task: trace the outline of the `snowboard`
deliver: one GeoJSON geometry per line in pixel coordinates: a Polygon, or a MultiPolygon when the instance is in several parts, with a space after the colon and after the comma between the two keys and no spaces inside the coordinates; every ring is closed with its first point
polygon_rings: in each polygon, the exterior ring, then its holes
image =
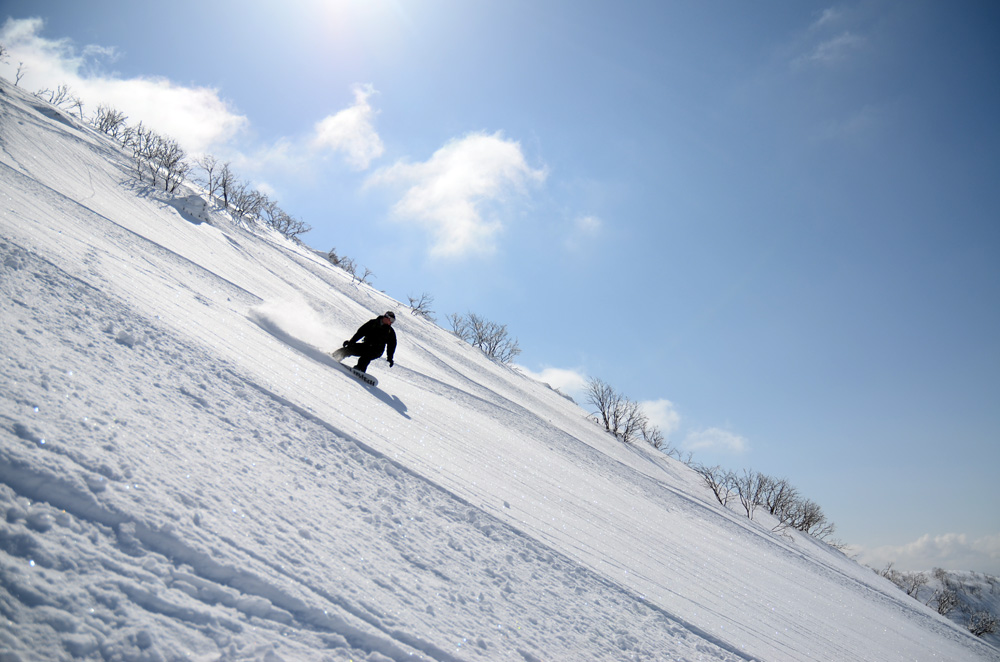
{"type": "Polygon", "coordinates": [[[374,377],[366,373],[344,364],[339,361],[346,357],[341,356],[340,357],[336,351],[330,354],[331,357],[337,361],[336,365],[341,369],[351,374],[357,378],[373,387],[378,385],[378,380],[374,377]]]}

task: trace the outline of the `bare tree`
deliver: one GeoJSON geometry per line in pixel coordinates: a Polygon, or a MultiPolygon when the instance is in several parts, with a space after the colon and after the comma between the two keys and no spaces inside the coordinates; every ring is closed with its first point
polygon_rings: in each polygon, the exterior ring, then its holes
{"type": "Polygon", "coordinates": [[[838,549],[845,547],[844,543],[831,539],[836,527],[826,517],[819,505],[812,501],[801,497],[796,489],[785,479],[778,479],[762,476],[760,503],[767,508],[768,513],[776,517],[778,521],[773,530],[777,532],[792,528],[812,536],[838,549]]]}
{"type": "Polygon", "coordinates": [[[129,145],[132,149],[135,169],[139,180],[144,181],[147,173],[153,186],[157,185],[157,159],[162,140],[156,133],[145,127],[141,122],[134,129],[130,137],[129,145]]]}
{"type": "Polygon", "coordinates": [[[587,388],[587,402],[596,408],[595,416],[599,417],[606,430],[610,432],[614,432],[612,425],[613,413],[617,405],[618,395],[612,387],[598,378],[592,378],[588,381],[587,388]]]}
{"type": "MultiPolygon", "coordinates": [[[[10,51],[4,44],[0,43],[0,63],[4,63],[9,62],[10,51]]],[[[19,61],[14,83],[14,87],[17,87],[24,74],[24,65],[23,61],[19,61]]]]}
{"type": "Polygon", "coordinates": [[[311,230],[310,226],[296,219],[288,214],[278,206],[276,202],[264,196],[264,201],[262,205],[261,213],[266,224],[276,230],[284,236],[290,239],[297,239],[298,235],[307,232],[311,230]]]}
{"type": "Polygon", "coordinates": [[[648,424],[648,420],[637,402],[633,401],[626,397],[622,396],[619,401],[619,405],[615,413],[615,420],[617,424],[617,436],[626,444],[631,443],[641,434],[641,430],[648,424]]]}
{"type": "Polygon", "coordinates": [[[768,478],[765,486],[763,486],[762,503],[770,514],[776,517],[780,522],[785,523],[787,519],[785,514],[792,511],[794,504],[800,499],[797,490],[784,478],[780,479],[768,478]]]}
{"type": "Polygon", "coordinates": [[[259,219],[263,208],[267,200],[267,196],[258,191],[245,181],[237,181],[227,196],[229,200],[232,214],[235,220],[239,222],[246,220],[250,221],[259,219]]]}
{"type": "Polygon", "coordinates": [[[729,471],[723,469],[719,466],[707,467],[703,465],[698,465],[693,467],[702,477],[706,484],[712,491],[719,503],[726,507],[734,491],[735,476],[729,471]]]}
{"type": "Polygon", "coordinates": [[[60,85],[54,90],[47,88],[34,92],[34,96],[48,102],[53,105],[58,105],[63,102],[64,102],[68,95],[70,89],[65,85],[60,85]]]}
{"type": "Polygon", "coordinates": [[[587,382],[587,402],[595,408],[594,417],[605,427],[603,428],[627,444],[641,438],[658,449],[663,443],[663,435],[658,428],[649,425],[649,421],[638,402],[629,399],[595,376],[587,382]]]}
{"type": "Polygon", "coordinates": [[[877,574],[896,583],[893,578],[900,572],[894,569],[894,562],[889,561],[885,568],[881,570],[875,570],[876,574],[877,574]]]}
{"type": "Polygon", "coordinates": [[[911,597],[916,598],[921,588],[928,583],[928,579],[924,572],[913,572],[911,573],[902,573],[902,583],[901,588],[911,597]]]}
{"type": "Polygon", "coordinates": [[[998,620],[996,616],[988,611],[983,610],[973,613],[968,622],[968,630],[977,637],[981,637],[987,634],[992,634],[996,632],[998,628],[998,620]]]}
{"type": "Polygon", "coordinates": [[[229,209],[230,203],[230,197],[236,185],[236,179],[235,174],[232,170],[228,161],[221,166],[218,178],[218,191],[222,194],[223,209],[229,209]]]}
{"type": "MultiPolygon", "coordinates": [[[[640,434],[643,440],[654,448],[669,456],[684,462],[681,451],[678,448],[666,441],[665,436],[659,427],[651,423],[645,415],[643,415],[640,427],[640,434]]],[[[689,453],[688,463],[690,460],[690,455],[689,453]]]]}
{"type": "MultiPolygon", "coordinates": [[[[72,93],[71,88],[64,84],[57,87],[56,90],[45,89],[35,92],[34,95],[56,107],[72,112],[76,112],[82,121],[83,119],[83,101],[77,96],[72,93]]],[[[16,80],[20,81],[20,74],[16,80]]]]}
{"type": "Polygon", "coordinates": [[[884,569],[876,573],[892,582],[909,596],[916,598],[921,587],[927,584],[928,579],[925,573],[917,572],[902,572],[895,569],[893,562],[889,562],[884,569]]]}
{"type": "Polygon", "coordinates": [[[260,209],[260,217],[265,224],[281,232],[282,225],[286,225],[288,216],[278,205],[277,201],[273,200],[265,194],[263,194],[263,200],[260,209]]]}
{"type": "Polygon", "coordinates": [[[516,339],[510,337],[506,325],[492,322],[472,312],[465,315],[452,314],[449,318],[454,333],[467,342],[477,347],[493,360],[506,365],[510,363],[521,352],[516,339]]]}
{"type": "Polygon", "coordinates": [[[120,145],[124,148],[129,147],[133,147],[138,127],[141,126],[141,121],[138,126],[128,125],[122,127],[119,133],[118,140],[120,145]]]}
{"type": "Polygon", "coordinates": [[[350,258],[342,257],[337,265],[346,272],[352,277],[352,283],[356,276],[357,265],[354,260],[350,258]]]}
{"type": "Polygon", "coordinates": [[[58,86],[54,91],[47,88],[37,92],[33,95],[44,100],[54,106],[69,110],[77,110],[82,120],[83,101],[80,98],[73,94],[70,87],[66,83],[58,86]]]}
{"type": "Polygon", "coordinates": [[[626,443],[631,443],[640,437],[657,447],[663,443],[662,435],[657,428],[651,427],[647,417],[638,403],[620,394],[608,384],[597,378],[591,378],[587,385],[587,400],[596,410],[593,415],[604,425],[605,429],[626,443]]]}
{"type": "Polygon", "coordinates": [[[740,475],[734,478],[734,484],[736,488],[739,500],[745,511],[748,518],[752,520],[756,508],[763,503],[765,488],[769,482],[767,477],[760,473],[744,469],[740,475]]]}
{"type": "Polygon", "coordinates": [[[453,313],[446,316],[451,326],[451,329],[454,335],[467,342],[469,342],[468,338],[467,323],[466,317],[457,313],[453,313]]]}
{"type": "Polygon", "coordinates": [[[942,588],[935,591],[931,599],[928,603],[935,602],[937,612],[942,615],[947,615],[961,604],[961,599],[956,591],[948,588],[942,588]]]}
{"type": "Polygon", "coordinates": [[[369,279],[370,277],[374,277],[374,272],[367,267],[363,267],[363,271],[362,275],[358,277],[359,283],[364,284],[370,284],[369,279]]]}
{"type": "Polygon", "coordinates": [[[164,191],[175,192],[183,181],[189,171],[190,167],[185,160],[185,153],[176,141],[172,139],[162,139],[156,155],[156,164],[164,179],[164,191]]]}
{"type": "Polygon", "coordinates": [[[664,436],[658,426],[647,423],[642,427],[641,432],[643,439],[654,448],[660,450],[663,446],[665,442],[664,436]]]}
{"type": "Polygon", "coordinates": [[[100,104],[91,122],[96,129],[118,140],[127,125],[127,116],[122,112],[110,106],[100,104]]]}
{"type": "Polygon", "coordinates": [[[79,119],[82,121],[84,120],[84,104],[82,100],[78,96],[74,96],[71,101],[69,109],[71,110],[75,110],[79,119]]]}
{"type": "Polygon", "coordinates": [[[200,181],[205,187],[206,192],[210,199],[218,192],[220,184],[216,175],[216,170],[219,164],[215,156],[207,153],[196,160],[196,164],[204,174],[204,179],[200,181]]]}
{"type": "Polygon", "coordinates": [[[796,499],[790,508],[781,513],[782,522],[795,529],[808,534],[820,540],[824,540],[833,534],[835,530],[834,524],[826,519],[819,505],[809,499],[796,499]]]}
{"type": "Polygon", "coordinates": [[[427,293],[421,293],[418,297],[408,296],[409,304],[411,308],[411,314],[428,320],[433,322],[433,315],[434,311],[429,308],[435,299],[427,293]]]}
{"type": "Polygon", "coordinates": [[[285,230],[283,230],[283,234],[287,237],[294,240],[298,240],[299,235],[307,233],[313,230],[311,226],[304,222],[288,216],[289,221],[285,230]]]}
{"type": "Polygon", "coordinates": [[[140,121],[136,128],[135,135],[131,146],[135,155],[148,159],[152,159],[159,146],[160,138],[155,132],[148,128],[140,121]]]}

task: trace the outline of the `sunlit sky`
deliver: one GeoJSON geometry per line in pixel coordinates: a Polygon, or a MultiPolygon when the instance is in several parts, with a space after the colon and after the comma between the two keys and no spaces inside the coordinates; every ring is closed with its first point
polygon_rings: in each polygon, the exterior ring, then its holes
{"type": "MultiPolygon", "coordinates": [[[[426,292],[442,326],[450,313],[475,312],[507,326],[523,350],[518,363],[582,401],[582,384],[595,376],[644,406],[672,444],[701,462],[786,477],[837,524],[837,534],[870,564],[1000,571],[1000,229],[996,190],[1000,175],[1000,6],[992,2],[866,1],[838,3],[481,1],[137,2],[5,0],[0,41],[10,52],[0,74],[31,92],[67,84],[89,115],[103,102],[180,141],[190,155],[213,154],[313,229],[302,238],[311,246],[348,256],[374,273],[371,283],[399,300],[426,292]]],[[[405,318],[401,318],[398,362],[406,362],[405,318]]]]}

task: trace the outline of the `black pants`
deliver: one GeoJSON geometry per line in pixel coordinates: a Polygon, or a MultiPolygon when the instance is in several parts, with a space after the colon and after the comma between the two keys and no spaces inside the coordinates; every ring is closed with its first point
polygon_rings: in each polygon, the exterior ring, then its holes
{"type": "Polygon", "coordinates": [[[376,348],[360,343],[351,343],[345,349],[346,355],[359,357],[358,364],[354,367],[358,370],[365,372],[371,361],[380,357],[384,350],[381,348],[376,348]]]}

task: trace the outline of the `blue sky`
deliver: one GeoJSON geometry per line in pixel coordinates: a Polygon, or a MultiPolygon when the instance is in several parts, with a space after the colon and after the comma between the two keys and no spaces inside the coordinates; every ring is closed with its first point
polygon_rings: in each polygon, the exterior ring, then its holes
{"type": "Polygon", "coordinates": [[[374,272],[373,284],[398,299],[427,292],[442,325],[449,313],[473,311],[507,325],[522,347],[521,365],[570,391],[596,376],[645,406],[675,446],[692,451],[696,461],[786,477],[835,521],[840,539],[863,547],[863,560],[923,568],[937,566],[1000,572],[1000,405],[1000,221],[996,193],[1000,172],[1000,9],[993,2],[860,2],[828,3],[487,1],[173,2],[167,7],[145,3],[6,0],[0,40],[11,52],[0,72],[31,91],[67,84],[91,112],[105,102],[181,141],[190,153],[213,153],[313,228],[305,243],[349,256],[374,272]]]}

